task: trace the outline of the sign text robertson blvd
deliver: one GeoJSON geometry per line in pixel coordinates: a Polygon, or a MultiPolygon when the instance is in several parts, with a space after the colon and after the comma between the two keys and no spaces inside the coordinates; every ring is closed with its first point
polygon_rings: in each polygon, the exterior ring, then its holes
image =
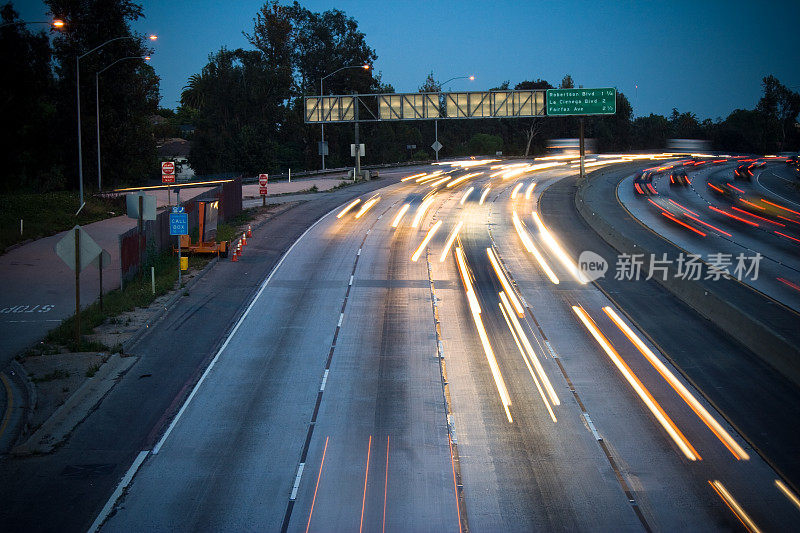
{"type": "Polygon", "coordinates": [[[572,89],[547,89],[547,115],[585,115],[614,114],[616,110],[616,88],[574,88],[572,89]]]}

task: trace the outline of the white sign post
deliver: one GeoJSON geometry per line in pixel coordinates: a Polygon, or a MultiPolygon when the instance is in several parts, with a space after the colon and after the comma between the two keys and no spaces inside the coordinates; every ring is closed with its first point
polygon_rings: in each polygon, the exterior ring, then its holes
{"type": "Polygon", "coordinates": [[[80,351],[80,272],[105,251],[77,224],[72,230],[68,231],[64,237],[56,244],[55,249],[58,256],[71,268],[75,271],[75,295],[76,309],[75,313],[76,325],[76,351],[80,351]]]}
{"type": "Polygon", "coordinates": [[[171,199],[170,184],[175,183],[175,163],[171,161],[164,161],[161,163],[162,181],[163,184],[167,184],[168,188],[168,205],[172,204],[171,203],[171,199]]]}
{"type": "Polygon", "coordinates": [[[267,185],[268,183],[268,174],[259,174],[259,193],[262,198],[262,207],[266,206],[265,200],[266,202],[266,196],[268,193],[267,185]]]}

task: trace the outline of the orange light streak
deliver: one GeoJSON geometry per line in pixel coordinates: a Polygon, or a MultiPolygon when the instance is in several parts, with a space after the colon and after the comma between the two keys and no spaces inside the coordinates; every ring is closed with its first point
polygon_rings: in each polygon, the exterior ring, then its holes
{"type": "Polygon", "coordinates": [[[675,391],[733,455],[738,460],[749,460],[749,455],[676,377],[666,366],[621,318],[611,307],[607,306],[602,308],[606,314],[617,326],[675,391]]]}
{"type": "Polygon", "coordinates": [[[605,352],[648,409],[687,458],[692,461],[700,460],[701,458],[698,453],[637,377],[582,307],[578,306],[571,307],[583,324],[605,352]]]}

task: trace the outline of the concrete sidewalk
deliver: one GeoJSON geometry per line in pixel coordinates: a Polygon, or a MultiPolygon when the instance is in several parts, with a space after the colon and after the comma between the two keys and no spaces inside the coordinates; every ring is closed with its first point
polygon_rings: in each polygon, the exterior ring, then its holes
{"type": "MultiPolygon", "coordinates": [[[[51,329],[75,312],[75,273],[55,254],[55,245],[67,232],[62,232],[52,236],[36,240],[0,256],[0,344],[0,368],[4,368],[17,353],[39,340],[51,329]]],[[[111,264],[103,268],[103,287],[106,292],[120,286],[120,265],[118,235],[135,226],[136,220],[121,216],[108,219],[83,226],[84,230],[111,256],[111,264]]],[[[99,273],[97,267],[91,266],[82,271],[80,278],[82,307],[91,303],[99,296],[99,273]]]]}

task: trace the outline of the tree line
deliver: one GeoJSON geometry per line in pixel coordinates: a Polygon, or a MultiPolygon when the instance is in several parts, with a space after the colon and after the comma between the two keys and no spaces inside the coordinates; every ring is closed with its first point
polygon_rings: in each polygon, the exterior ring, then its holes
{"type": "MultiPolygon", "coordinates": [[[[297,2],[287,5],[269,0],[256,12],[251,27],[244,32],[251,48],[221,49],[210,54],[206,65],[186,81],[178,110],[158,109],[159,80],[152,68],[140,60],[123,61],[102,74],[100,112],[104,183],[113,186],[157,177],[156,139],[180,136],[179,125],[192,125],[190,163],[198,175],[238,171],[245,174],[319,169],[320,126],[303,123],[303,95],[395,92],[372,68],[340,68],[374,64],[378,57],[355,19],[338,9],[314,13],[297,2]],[[169,120],[154,126],[149,118],[158,113],[169,120]]],[[[85,185],[97,183],[94,102],[94,73],[120,58],[147,55],[146,39],[132,32],[130,24],[143,16],[143,7],[129,0],[45,0],[52,14],[67,21],[65,28],[52,34],[14,23],[0,28],[0,66],[4,73],[0,106],[5,125],[0,142],[7,164],[0,180],[0,190],[77,188],[77,146],[75,91],[75,57],[114,37],[132,37],[109,44],[80,61],[85,185]]],[[[797,117],[800,112],[800,96],[771,75],[762,79],[763,95],[753,110],[737,109],[724,119],[700,121],[694,113],[674,109],[670,115],[635,116],[626,95],[618,91],[616,115],[585,119],[586,136],[594,138],[599,152],[665,148],[668,138],[708,139],[717,150],[760,153],[797,150],[800,145],[797,117]]],[[[540,117],[512,119],[439,120],[437,137],[442,144],[441,157],[493,154],[500,150],[506,155],[534,155],[544,153],[548,139],[577,137],[579,120],[574,117],[540,117]]],[[[433,159],[434,122],[429,120],[361,124],[361,139],[366,145],[365,164],[433,159]]],[[[325,136],[330,148],[327,167],[351,166],[349,145],[354,141],[353,124],[326,125],[325,136]]],[[[555,85],[535,77],[512,84],[508,81],[493,89],[539,89],[575,87],[576,83],[568,74],[555,85]]],[[[439,91],[442,84],[432,72],[419,86],[419,91],[439,91]]],[[[9,2],[0,13],[3,22],[18,22],[18,16],[9,2]]]]}
{"type": "MultiPolygon", "coordinates": [[[[152,51],[145,46],[146,38],[133,32],[129,24],[143,16],[142,6],[128,0],[44,0],[53,17],[65,21],[64,28],[44,30],[40,26],[23,24],[11,2],[0,7],[0,93],[0,114],[3,118],[3,126],[0,130],[0,148],[4,167],[0,177],[0,191],[39,191],[78,188],[76,77],[76,58],[111,39],[121,37],[80,60],[81,100],[84,181],[87,188],[97,188],[97,149],[95,97],[95,73],[121,58],[146,56],[152,51]]],[[[100,109],[102,169],[104,188],[135,181],[157,172],[156,148],[150,117],[158,110],[159,80],[154,71],[142,58],[122,61],[105,71],[100,78],[100,109]]]]}

